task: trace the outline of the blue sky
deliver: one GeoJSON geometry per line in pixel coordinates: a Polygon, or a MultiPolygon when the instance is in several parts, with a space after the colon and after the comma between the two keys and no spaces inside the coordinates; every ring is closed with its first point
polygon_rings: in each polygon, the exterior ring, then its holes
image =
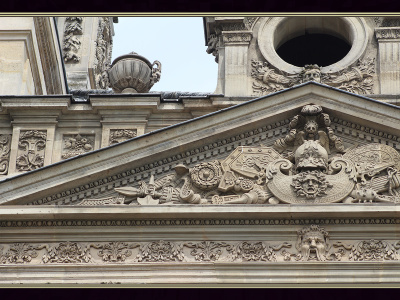
{"type": "Polygon", "coordinates": [[[147,58],[152,64],[154,60],[160,61],[162,65],[162,69],[161,80],[152,87],[151,91],[171,91],[194,92],[214,92],[217,84],[217,75],[218,65],[214,60],[214,56],[206,53],[206,49],[204,36],[203,21],[202,17],[119,17],[119,22],[114,24],[115,34],[113,44],[113,53],[112,60],[121,55],[127,54],[133,51],[147,58]]]}

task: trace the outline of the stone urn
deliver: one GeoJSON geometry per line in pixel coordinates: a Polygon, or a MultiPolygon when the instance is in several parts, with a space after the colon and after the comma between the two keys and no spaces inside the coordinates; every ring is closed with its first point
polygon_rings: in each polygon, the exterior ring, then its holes
{"type": "Polygon", "coordinates": [[[110,85],[115,93],[147,93],[155,83],[160,80],[161,72],[161,63],[155,60],[152,65],[145,57],[141,56],[134,52],[117,57],[113,62],[108,72],[108,74],[110,85]]]}

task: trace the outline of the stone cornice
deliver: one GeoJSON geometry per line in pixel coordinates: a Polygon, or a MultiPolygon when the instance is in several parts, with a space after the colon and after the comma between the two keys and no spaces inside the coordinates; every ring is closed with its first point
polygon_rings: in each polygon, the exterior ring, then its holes
{"type": "Polygon", "coordinates": [[[356,203],[358,204],[329,204],[307,205],[201,205],[194,206],[190,205],[133,206],[116,205],[95,207],[86,206],[0,206],[0,227],[18,227],[23,225],[29,227],[28,221],[35,221],[35,226],[72,226],[72,221],[75,226],[145,226],[178,225],[182,226],[191,225],[280,225],[300,224],[400,224],[400,204],[356,203]],[[367,220],[371,220],[358,222],[355,220],[367,220]],[[12,222],[22,222],[19,225],[12,222]]]}

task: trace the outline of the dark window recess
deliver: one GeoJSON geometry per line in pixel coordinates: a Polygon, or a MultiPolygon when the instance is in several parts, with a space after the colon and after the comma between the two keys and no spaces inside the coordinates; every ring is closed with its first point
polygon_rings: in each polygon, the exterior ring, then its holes
{"type": "Polygon", "coordinates": [[[295,66],[302,67],[307,64],[316,64],[321,67],[327,66],[335,63],[345,57],[352,47],[348,43],[341,39],[327,34],[307,34],[292,39],[286,42],[277,50],[277,54],[285,61],[295,66]]]}

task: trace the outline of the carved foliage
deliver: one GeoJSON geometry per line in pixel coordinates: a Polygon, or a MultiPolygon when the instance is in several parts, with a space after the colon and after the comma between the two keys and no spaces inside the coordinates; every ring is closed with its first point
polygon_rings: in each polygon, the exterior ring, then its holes
{"type": "Polygon", "coordinates": [[[28,130],[30,131],[22,131],[19,139],[18,148],[18,154],[17,158],[16,165],[18,171],[30,171],[44,166],[44,152],[46,144],[46,131],[28,130]]]}
{"type": "Polygon", "coordinates": [[[123,262],[127,259],[126,258],[132,255],[132,251],[128,249],[131,249],[139,246],[139,244],[130,244],[122,242],[109,242],[111,243],[103,244],[99,244],[93,245],[91,246],[98,249],[102,249],[98,252],[99,257],[100,256],[104,262],[123,262]]]}
{"type": "Polygon", "coordinates": [[[282,90],[301,83],[309,81],[313,81],[320,82],[350,92],[358,94],[371,94],[373,86],[373,75],[375,72],[375,60],[372,58],[366,58],[363,60],[360,59],[351,66],[336,73],[322,73],[319,66],[315,65],[306,65],[299,74],[289,74],[277,69],[268,63],[254,60],[253,59],[251,64],[252,68],[251,75],[255,80],[253,83],[253,91],[255,96],[265,95],[282,90]]]}
{"type": "Polygon", "coordinates": [[[219,241],[188,241],[184,242],[160,241],[133,243],[119,241],[90,244],[83,244],[75,242],[61,242],[53,246],[36,244],[19,243],[9,244],[8,249],[4,254],[4,245],[0,245],[0,264],[56,263],[109,263],[140,262],[144,263],[151,262],[163,263],[174,262],[212,262],[217,261],[246,262],[290,262],[293,258],[295,261],[310,262],[350,261],[383,261],[388,260],[399,261],[400,241],[394,242],[373,239],[357,241],[348,244],[338,241],[332,243],[329,238],[329,233],[322,227],[312,224],[297,231],[297,241],[295,247],[292,247],[292,240],[275,245],[271,245],[265,241],[253,241],[249,240],[237,242],[219,241]],[[35,259],[40,255],[42,259],[35,259]]]}
{"type": "Polygon", "coordinates": [[[3,134],[4,135],[0,135],[0,175],[5,175],[8,173],[9,163],[10,150],[11,142],[11,135],[3,134]]]}
{"type": "Polygon", "coordinates": [[[80,49],[81,45],[80,37],[79,36],[83,34],[82,27],[83,17],[67,17],[66,19],[64,33],[63,49],[64,51],[64,61],[68,63],[73,62],[80,62],[80,57],[78,54],[78,50],[80,49]]]}
{"type": "Polygon", "coordinates": [[[193,250],[189,253],[193,256],[194,256],[196,261],[217,261],[221,255],[222,253],[222,248],[227,247],[230,249],[232,247],[227,243],[223,242],[203,241],[202,242],[196,243],[184,243],[184,247],[185,246],[189,248],[193,248],[193,250]]]}
{"type": "Polygon", "coordinates": [[[38,253],[34,250],[38,250],[42,248],[43,247],[37,246],[29,245],[25,243],[14,243],[5,254],[5,259],[10,263],[17,263],[15,264],[23,263],[27,263],[31,262],[32,258],[38,257],[38,253]]]}
{"type": "Polygon", "coordinates": [[[211,34],[208,41],[207,46],[206,52],[209,54],[212,54],[215,58],[215,62],[219,63],[218,62],[219,58],[219,54],[218,49],[220,45],[219,38],[216,34],[211,34]]]}
{"type": "Polygon", "coordinates": [[[88,246],[84,246],[80,244],[76,243],[68,242],[61,242],[58,246],[50,247],[45,255],[43,255],[42,260],[45,263],[87,263],[91,261],[91,257],[88,246]]]}
{"type": "Polygon", "coordinates": [[[94,147],[94,135],[83,135],[77,134],[79,135],[64,135],[63,138],[64,148],[63,150],[62,159],[65,159],[78,155],[88,152],[92,151],[94,147]]]}
{"type": "Polygon", "coordinates": [[[183,261],[184,255],[182,251],[183,245],[174,243],[172,242],[161,241],[157,242],[151,242],[141,246],[137,258],[139,262],[144,261],[152,262],[173,261],[183,261]]]}
{"type": "Polygon", "coordinates": [[[113,42],[112,38],[111,29],[111,25],[110,17],[99,17],[97,39],[95,43],[96,45],[95,59],[94,66],[95,80],[96,88],[101,89],[106,89],[110,87],[110,84],[108,76],[108,71],[111,65],[111,59],[113,42]]]}
{"type": "Polygon", "coordinates": [[[133,138],[137,136],[137,130],[135,129],[111,129],[110,132],[109,145],[112,145],[129,139],[133,138]]]}

